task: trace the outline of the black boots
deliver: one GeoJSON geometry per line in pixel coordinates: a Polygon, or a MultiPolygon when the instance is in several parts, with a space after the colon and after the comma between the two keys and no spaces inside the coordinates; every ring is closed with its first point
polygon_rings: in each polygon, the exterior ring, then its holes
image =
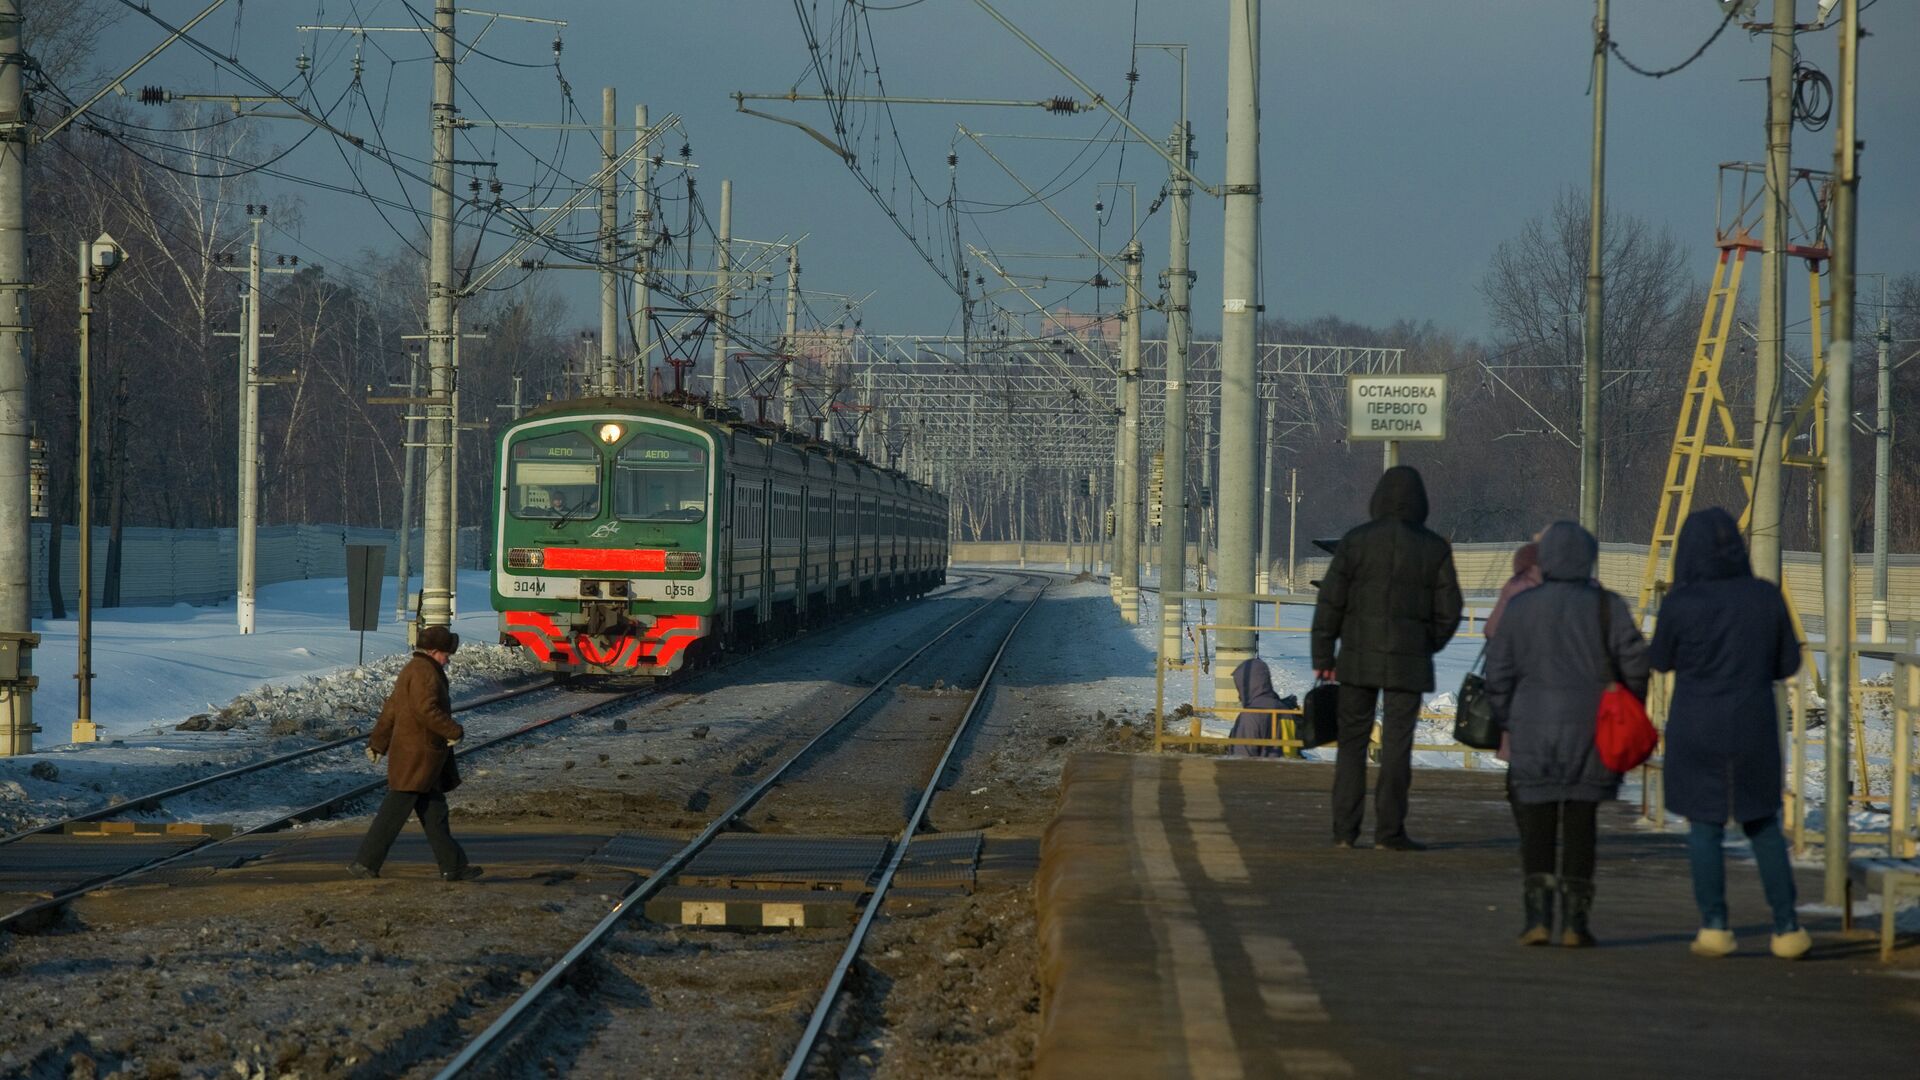
{"type": "Polygon", "coordinates": [[[1531,874],[1524,879],[1524,901],[1526,925],[1518,940],[1520,944],[1528,946],[1546,945],[1551,939],[1553,921],[1553,903],[1555,880],[1551,874],[1531,874]]]}
{"type": "Polygon", "coordinates": [[[1563,908],[1563,919],[1560,945],[1567,947],[1592,947],[1597,943],[1590,931],[1588,921],[1594,895],[1594,885],[1591,880],[1571,879],[1561,879],[1560,886],[1563,908]]]}

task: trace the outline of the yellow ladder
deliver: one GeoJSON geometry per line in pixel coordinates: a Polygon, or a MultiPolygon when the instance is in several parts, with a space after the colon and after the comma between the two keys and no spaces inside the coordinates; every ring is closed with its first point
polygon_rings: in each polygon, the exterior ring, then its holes
{"type": "Polygon", "coordinates": [[[1733,325],[1746,248],[1733,245],[1722,248],[1705,305],[1662,488],[1638,598],[1640,612],[1651,613],[1657,593],[1665,583],[1661,576],[1691,506],[1702,462],[1709,456],[1728,456],[1743,462],[1742,480],[1751,495],[1751,449],[1743,444],[1720,383],[1720,374],[1733,325]],[[1715,420],[1723,442],[1710,441],[1715,420]]]}

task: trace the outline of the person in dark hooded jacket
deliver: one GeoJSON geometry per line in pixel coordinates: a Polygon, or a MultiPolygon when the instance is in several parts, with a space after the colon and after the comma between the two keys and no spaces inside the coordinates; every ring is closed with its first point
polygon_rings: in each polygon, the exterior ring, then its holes
{"type": "Polygon", "coordinates": [[[1370,521],[1349,531],[1340,540],[1319,590],[1311,631],[1312,662],[1317,675],[1340,683],[1338,750],[1331,803],[1335,844],[1351,848],[1363,822],[1367,756],[1377,701],[1382,701],[1380,772],[1375,795],[1375,846],[1396,850],[1421,850],[1404,830],[1411,776],[1411,747],[1422,694],[1435,688],[1432,658],[1456,632],[1463,605],[1448,541],[1425,527],[1429,504],[1419,472],[1400,465],[1383,472],[1370,500],[1370,521]]]}
{"type": "MultiPolygon", "coordinates": [[[[1238,714],[1230,734],[1231,739],[1271,739],[1278,727],[1276,714],[1265,710],[1297,709],[1297,700],[1290,695],[1282,699],[1274,689],[1270,668],[1265,661],[1256,657],[1243,662],[1234,669],[1233,678],[1241,706],[1245,711],[1238,714]]],[[[1228,751],[1235,756],[1258,757],[1277,757],[1284,755],[1279,747],[1233,746],[1228,751]]]]}
{"type": "Polygon", "coordinates": [[[1521,836],[1525,922],[1521,943],[1542,945],[1550,941],[1555,884],[1563,905],[1562,945],[1594,945],[1588,921],[1594,893],[1598,802],[1616,795],[1621,776],[1606,768],[1595,746],[1596,717],[1602,695],[1616,679],[1644,698],[1648,675],[1646,645],[1625,600],[1593,583],[1598,546],[1593,536],[1575,522],[1551,524],[1538,543],[1542,584],[1513,596],[1489,645],[1485,679],[1495,715],[1507,732],[1510,755],[1508,786],[1521,836]]]}
{"type": "Polygon", "coordinates": [[[1667,806],[1690,820],[1689,847],[1693,885],[1702,925],[1691,951],[1709,957],[1729,955],[1737,946],[1728,922],[1722,849],[1726,821],[1739,821],[1753,851],[1773,918],[1772,952],[1786,959],[1804,955],[1812,943],[1797,921],[1795,884],[1780,823],[1782,762],[1775,683],[1796,673],[1801,663],[1800,645],[1779,586],[1753,576],[1745,544],[1732,516],[1718,507],[1692,513],[1684,523],[1674,552],[1674,586],[1661,605],[1650,657],[1653,668],[1675,674],[1665,733],[1664,777],[1667,806]]]}

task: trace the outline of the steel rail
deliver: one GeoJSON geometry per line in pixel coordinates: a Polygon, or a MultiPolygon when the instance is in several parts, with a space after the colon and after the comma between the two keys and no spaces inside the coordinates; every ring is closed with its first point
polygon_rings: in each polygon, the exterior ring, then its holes
{"type": "Polygon", "coordinates": [[[628,915],[677,876],[714,838],[752,807],[799,761],[850,719],[906,669],[954,631],[983,614],[1018,587],[1017,583],[960,617],[896,665],[836,718],[811,737],[804,745],[744,793],[648,877],[630,886],[609,912],[435,1075],[433,1080],[451,1080],[462,1075],[508,1033],[525,1014],[556,985],[628,915]]]}
{"type": "Polygon", "coordinates": [[[986,668],[963,715],[948,742],[910,818],[895,841],[891,855],[834,970],[783,1073],[782,1080],[798,1080],[817,1047],[844,983],[884,902],[888,890],[936,794],[946,786],[946,772],[960,742],[970,726],[1003,657],[1022,624],[1043,597],[1052,580],[1043,578],[1039,590],[1013,623],[986,668]]]}
{"type": "MultiPolygon", "coordinates": [[[[0,838],[0,847],[32,836],[58,832],[70,825],[100,821],[127,813],[155,809],[165,800],[223,781],[328,751],[366,739],[365,732],[341,737],[297,750],[248,763],[68,817],[32,826],[0,838]]],[[[452,711],[458,714],[562,685],[559,680],[548,678],[527,685],[489,693],[459,704],[452,711]]],[[[968,577],[930,591],[925,596],[936,597],[984,582],[988,577],[968,577]]],[[[699,674],[728,667],[730,663],[692,673],[699,674]]],[[[658,684],[635,693],[665,688],[658,684]]],[[[468,749],[493,744],[491,740],[468,749]]]]}
{"type": "MultiPolygon", "coordinates": [[[[226,837],[188,844],[174,851],[0,915],[0,930],[5,930],[34,914],[52,910],[90,893],[127,882],[208,849],[324,817],[386,785],[384,778],[360,784],[306,807],[226,837]]],[[[543,718],[455,751],[456,760],[544,728],[623,701],[654,696],[699,675],[725,669],[770,650],[756,650],[712,667],[688,673],[685,679],[671,679],[609,697],[551,717],[543,718]]],[[[258,770],[364,738],[359,734],[232,770],[69,819],[76,823],[110,817],[220,779],[258,770]]],[[[459,712],[560,685],[553,681],[489,695],[463,705],[459,712]]],[[[7,838],[6,842],[63,828],[67,821],[47,824],[7,838]]],[[[936,595],[968,587],[955,582],[925,594],[936,595]]],[[[993,602],[989,601],[959,621],[964,622],[993,602]]],[[[891,611],[890,605],[861,619],[891,611]]],[[[858,622],[857,617],[839,625],[858,622]]]]}
{"type": "MultiPolygon", "coordinates": [[[[54,896],[22,906],[0,917],[0,930],[34,914],[55,909],[89,893],[123,883],[168,866],[191,855],[247,838],[277,831],[292,825],[328,816],[339,808],[387,786],[386,778],[379,778],[337,792],[318,802],[222,838],[208,838],[184,845],[181,849],[86,883],[54,896]]],[[[552,725],[631,698],[653,696],[677,684],[667,683],[611,695],[604,699],[538,720],[454,751],[456,760],[552,725]]]]}
{"type": "MultiPolygon", "coordinates": [[[[60,831],[70,825],[99,821],[125,813],[154,808],[165,800],[219,782],[331,750],[367,738],[364,732],[346,736],[224,770],[170,787],[54,821],[36,825],[0,838],[0,847],[31,836],[60,831]]],[[[461,713],[560,685],[555,680],[546,679],[528,685],[490,693],[460,704],[451,711],[461,713]]]]}

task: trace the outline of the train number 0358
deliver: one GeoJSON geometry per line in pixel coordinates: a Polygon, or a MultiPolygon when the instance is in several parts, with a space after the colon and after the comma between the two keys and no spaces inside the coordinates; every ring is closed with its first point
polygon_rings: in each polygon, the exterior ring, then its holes
{"type": "Polygon", "coordinates": [[[688,583],[667,583],[664,587],[664,593],[667,598],[682,597],[692,597],[695,593],[695,587],[688,583]]]}

